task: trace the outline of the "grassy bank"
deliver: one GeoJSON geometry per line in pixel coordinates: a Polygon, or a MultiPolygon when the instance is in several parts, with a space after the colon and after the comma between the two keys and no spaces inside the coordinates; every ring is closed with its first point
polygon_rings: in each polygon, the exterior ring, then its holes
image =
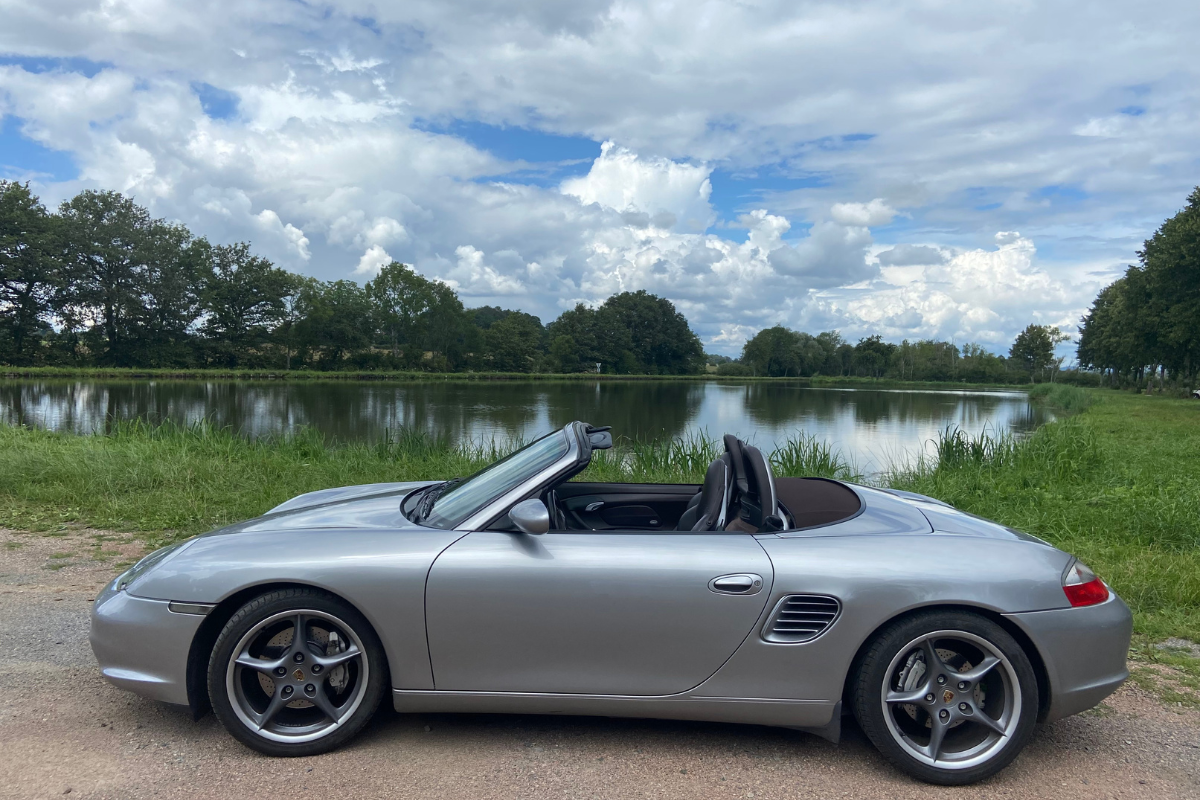
{"type": "MultiPolygon", "coordinates": [[[[1043,401],[1076,412],[1020,440],[946,435],[939,444],[940,459],[888,475],[890,485],[938,497],[966,510],[1030,532],[1084,558],[1129,601],[1136,613],[1138,630],[1147,637],[1180,636],[1200,641],[1200,457],[1200,402],[1062,387],[1036,388],[1043,401]]],[[[73,524],[142,532],[155,541],[170,540],[258,514],[299,493],[339,485],[465,475],[497,457],[511,443],[487,443],[466,447],[408,432],[374,444],[331,445],[314,433],[252,442],[204,425],[190,428],[125,425],[106,435],[83,437],[0,426],[0,526],[53,531],[73,524]]],[[[719,447],[713,440],[698,437],[669,443],[629,443],[598,458],[584,477],[602,480],[698,482],[719,447]]],[[[851,466],[825,444],[799,436],[770,455],[779,474],[853,477],[851,466]]]]}
{"type": "MultiPolygon", "coordinates": [[[[365,483],[430,479],[467,475],[498,458],[520,443],[491,441],[460,446],[421,433],[402,431],[372,444],[333,444],[311,429],[292,436],[248,440],[227,430],[201,424],[184,428],[170,423],[155,427],[130,422],[101,435],[79,436],[0,425],[0,526],[30,530],[55,530],[71,524],[147,533],[157,541],[186,536],[258,514],[298,494],[329,487],[365,483]]],[[[669,442],[623,442],[621,450],[599,453],[584,479],[639,482],[700,482],[709,463],[720,454],[719,442],[700,435],[669,442]]],[[[827,445],[799,434],[773,455],[781,474],[816,474],[853,478],[851,467],[827,445]]]]}

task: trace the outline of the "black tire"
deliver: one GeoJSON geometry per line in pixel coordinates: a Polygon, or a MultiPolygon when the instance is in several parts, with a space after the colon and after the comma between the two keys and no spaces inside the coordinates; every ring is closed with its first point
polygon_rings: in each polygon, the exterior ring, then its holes
{"type": "Polygon", "coordinates": [[[1011,635],[993,621],[971,612],[935,611],[909,615],[886,628],[868,646],[857,663],[852,686],[853,711],[860,727],[880,752],[896,766],[919,780],[942,785],[964,785],[987,778],[1007,766],[1030,740],[1036,721],[1039,699],[1035,672],[1026,653],[1011,635]],[[975,681],[959,681],[971,673],[973,667],[988,665],[993,658],[998,661],[975,681]],[[934,729],[942,718],[940,737],[934,737],[934,729]],[[936,659],[933,669],[926,669],[925,662],[936,659]],[[914,696],[913,703],[898,698],[914,696]],[[964,671],[956,672],[955,661],[964,671]]]}
{"type": "MultiPolygon", "coordinates": [[[[214,713],[229,733],[249,747],[267,755],[289,757],[313,755],[333,750],[357,734],[374,715],[389,683],[382,645],[370,624],[355,608],[330,594],[314,589],[295,588],[272,591],[250,601],[233,615],[216,640],[208,665],[208,689],[214,713]],[[320,636],[323,631],[327,641],[342,642],[343,650],[359,652],[336,667],[318,663],[328,655],[312,645],[309,634],[320,636]],[[239,650],[247,654],[253,646],[262,651],[260,664],[278,656],[284,674],[232,664],[239,650]],[[267,713],[261,728],[255,728],[253,702],[265,701],[268,713],[279,702],[273,716],[267,713]],[[296,629],[304,630],[303,652],[276,652],[294,646],[296,629]],[[347,696],[342,706],[335,705],[339,690],[332,683],[335,677],[350,687],[339,689],[347,696]],[[280,719],[289,716],[308,724],[288,727],[280,719]],[[280,632],[264,646],[254,638],[271,637],[274,623],[280,632]],[[282,636],[286,643],[272,648],[269,644],[282,636]],[[304,696],[313,687],[312,702],[304,696]],[[335,639],[331,631],[341,633],[335,639]]],[[[345,654],[333,653],[334,660],[345,654]]]]}

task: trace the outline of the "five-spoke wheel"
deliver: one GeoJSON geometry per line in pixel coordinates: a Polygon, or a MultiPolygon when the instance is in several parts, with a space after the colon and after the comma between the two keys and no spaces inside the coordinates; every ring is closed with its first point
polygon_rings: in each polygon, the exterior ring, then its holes
{"type": "Polygon", "coordinates": [[[998,771],[1015,757],[1031,734],[1037,711],[1037,686],[1027,655],[1005,630],[986,618],[969,613],[941,612],[914,616],[894,624],[873,641],[860,662],[854,694],[855,713],[862,728],[885,756],[916,777],[939,783],[954,784],[969,783],[998,771]]]}
{"type": "Polygon", "coordinates": [[[209,688],[214,710],[228,730],[251,747],[273,755],[307,755],[332,749],[358,731],[376,710],[386,684],[380,646],[374,632],[357,611],[334,597],[313,590],[293,589],[270,593],[254,599],[232,617],[216,641],[209,668],[209,688]]]}

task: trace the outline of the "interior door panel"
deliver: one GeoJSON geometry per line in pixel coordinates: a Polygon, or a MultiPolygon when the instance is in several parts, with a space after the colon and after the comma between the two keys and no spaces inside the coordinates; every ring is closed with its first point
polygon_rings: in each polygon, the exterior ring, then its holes
{"type": "Polygon", "coordinates": [[[570,530],[607,530],[626,529],[649,530],[674,530],[688,503],[700,489],[699,485],[588,483],[563,483],[556,488],[555,495],[570,530]]]}
{"type": "Polygon", "coordinates": [[[427,632],[436,690],[646,695],[672,695],[695,687],[719,669],[752,631],[770,594],[773,566],[754,536],[735,533],[710,534],[564,531],[537,536],[482,530],[468,535],[443,552],[429,572],[426,595],[427,632]],[[762,585],[744,594],[723,594],[710,588],[714,579],[736,573],[762,576],[762,585]]]}

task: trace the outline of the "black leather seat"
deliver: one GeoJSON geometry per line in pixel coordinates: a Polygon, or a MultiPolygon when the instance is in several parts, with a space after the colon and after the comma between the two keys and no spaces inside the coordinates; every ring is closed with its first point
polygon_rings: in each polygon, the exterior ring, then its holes
{"type": "Polygon", "coordinates": [[[720,530],[724,528],[731,485],[733,476],[730,455],[726,453],[712,462],[706,472],[704,483],[700,492],[693,497],[675,529],[681,531],[701,531],[720,530]]]}
{"type": "Polygon", "coordinates": [[[774,478],[768,462],[759,449],[727,434],[723,440],[726,452],[709,466],[701,492],[693,497],[681,518],[676,530],[738,530],[749,532],[768,530],[779,530],[778,503],[774,478]],[[774,527],[766,522],[769,517],[776,517],[774,527]]]}

